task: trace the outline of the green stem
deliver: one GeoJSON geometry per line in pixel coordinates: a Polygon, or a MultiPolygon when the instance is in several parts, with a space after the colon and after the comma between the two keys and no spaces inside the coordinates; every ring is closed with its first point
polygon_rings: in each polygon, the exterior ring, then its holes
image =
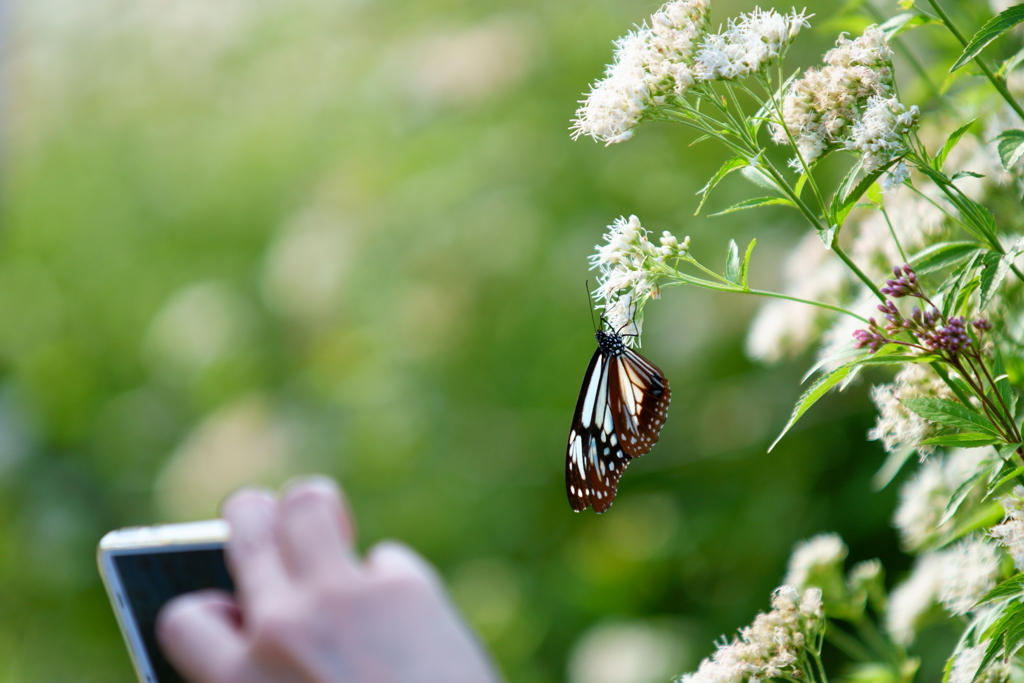
{"type": "Polygon", "coordinates": [[[803,299],[782,294],[761,290],[749,289],[744,292],[748,294],[781,299],[814,306],[845,314],[857,319],[866,324],[870,324],[867,319],[847,309],[826,303],[803,299]]]}
{"type": "MultiPolygon", "coordinates": [[[[980,54],[973,59],[981,70],[1004,99],[1014,110],[1023,121],[1024,119],[1024,111],[1008,91],[1003,80],[994,73],[983,60],[980,54]]],[[[955,25],[936,0],[929,0],[930,4],[945,25],[964,47],[968,46],[968,41],[955,25]]]]}
{"type": "Polygon", "coordinates": [[[874,283],[852,260],[842,249],[837,241],[833,241],[832,249],[857,276],[875,295],[880,301],[885,301],[886,297],[881,292],[879,288],[874,283]]]}
{"type": "MultiPolygon", "coordinates": [[[[981,372],[987,380],[1002,409],[1000,412],[993,402],[993,408],[997,410],[1003,423],[1003,427],[1007,429],[1007,439],[1009,443],[1019,443],[1021,440],[1019,431],[1017,430],[1015,422],[996,385],[982,358],[973,359],[969,356],[965,356],[973,369],[976,363],[981,368],[981,372]]],[[[979,385],[982,390],[983,399],[991,403],[984,391],[984,386],[979,378],[979,385]]],[[[978,374],[977,368],[974,373],[978,374]]]]}
{"type": "Polygon", "coordinates": [[[822,302],[795,297],[775,292],[746,288],[733,284],[719,284],[711,281],[693,277],[682,273],[664,273],[665,277],[673,278],[673,280],[661,286],[669,287],[687,284],[717,291],[781,299],[825,309],[847,315],[867,324],[868,320],[854,312],[838,306],[822,302]]]}
{"type": "Polygon", "coordinates": [[[882,202],[880,209],[889,228],[891,234],[897,247],[904,264],[905,263],[910,263],[897,236],[893,225],[889,217],[886,208],[882,202]]]}
{"type": "Polygon", "coordinates": [[[872,648],[878,655],[888,660],[898,670],[901,663],[897,653],[891,642],[882,635],[875,624],[869,619],[862,616],[855,624],[855,626],[862,639],[870,644],[872,648]]]}
{"type": "Polygon", "coordinates": [[[966,383],[971,387],[979,401],[986,416],[1006,443],[1013,443],[1011,434],[1005,431],[1006,426],[998,409],[985,394],[984,387],[979,378],[972,377],[972,374],[977,375],[977,371],[974,367],[969,356],[964,356],[971,370],[969,373],[955,357],[952,363],[966,383]]]}
{"type": "MultiPolygon", "coordinates": [[[[771,89],[767,83],[761,83],[765,90],[778,118],[778,124],[785,132],[791,147],[792,147],[816,199],[823,215],[826,213],[826,204],[808,165],[788,128],[785,123],[782,110],[771,89]]],[[[779,88],[781,92],[783,80],[781,59],[778,66],[779,88]]]]}
{"type": "Polygon", "coordinates": [[[817,665],[817,666],[822,683],[828,683],[828,677],[822,660],[818,652],[812,650],[812,654],[814,661],[817,665]]]}
{"type": "Polygon", "coordinates": [[[962,392],[959,386],[954,383],[940,361],[929,363],[933,369],[950,389],[962,404],[966,405],[970,405],[970,397],[962,392]]]}
{"type": "Polygon", "coordinates": [[[876,657],[862,644],[857,639],[838,628],[833,623],[829,622],[825,632],[825,639],[852,659],[864,662],[872,662],[876,661],[876,657]]]}

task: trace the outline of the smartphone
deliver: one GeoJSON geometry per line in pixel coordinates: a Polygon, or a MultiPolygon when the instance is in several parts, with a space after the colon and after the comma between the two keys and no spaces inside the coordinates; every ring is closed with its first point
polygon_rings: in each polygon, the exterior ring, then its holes
{"type": "Polygon", "coordinates": [[[233,584],[225,563],[223,549],[228,536],[228,524],[222,520],[208,520],[199,522],[119,529],[106,534],[99,543],[97,557],[100,572],[140,683],[185,683],[165,658],[157,645],[154,626],[157,614],[163,605],[177,595],[203,589],[219,588],[233,593],[233,584]]]}

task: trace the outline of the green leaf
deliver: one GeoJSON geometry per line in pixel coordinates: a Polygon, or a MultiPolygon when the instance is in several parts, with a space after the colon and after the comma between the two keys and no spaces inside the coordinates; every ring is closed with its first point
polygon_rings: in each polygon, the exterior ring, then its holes
{"type": "Polygon", "coordinates": [[[980,507],[970,514],[965,521],[960,524],[949,534],[943,537],[944,545],[948,545],[980,529],[986,529],[1000,521],[1004,516],[1004,509],[997,503],[992,503],[980,507]]]}
{"type": "Polygon", "coordinates": [[[988,487],[986,496],[990,495],[1003,486],[1003,485],[1024,473],[1024,466],[1013,468],[997,480],[991,483],[988,487]]]}
{"type": "Polygon", "coordinates": [[[725,274],[725,278],[731,282],[741,284],[741,264],[737,244],[734,240],[730,240],[728,247],[725,274]]]}
{"type": "Polygon", "coordinates": [[[978,243],[974,242],[962,241],[958,242],[945,242],[932,245],[914,255],[910,261],[918,275],[923,275],[938,271],[961,263],[982,248],[978,243]]]}
{"type": "Polygon", "coordinates": [[[967,196],[943,173],[927,165],[922,165],[917,168],[939,186],[960,213],[960,223],[968,232],[994,249],[1000,249],[999,242],[996,236],[996,224],[994,216],[988,209],[967,196]]]}
{"type": "Polygon", "coordinates": [[[1007,612],[991,627],[987,630],[985,635],[991,642],[977,670],[981,672],[997,659],[1007,657],[1013,653],[1013,647],[1016,643],[1011,641],[1019,642],[1020,635],[1024,630],[1024,606],[1016,604],[1008,607],[1007,612]]]}
{"type": "Polygon", "coordinates": [[[998,454],[999,458],[1004,460],[1008,457],[1021,446],[1021,443],[1015,443],[1011,444],[1007,444],[1003,446],[998,449],[998,454]]]}
{"type": "Polygon", "coordinates": [[[928,420],[951,427],[971,431],[978,431],[998,435],[997,430],[987,418],[960,403],[944,398],[921,397],[902,400],[901,403],[911,411],[928,420]]]}
{"type": "Polygon", "coordinates": [[[941,527],[953,517],[958,509],[974,487],[979,483],[981,479],[987,475],[987,471],[982,469],[971,476],[958,487],[947,504],[944,513],[936,527],[941,527]]]}
{"type": "Polygon", "coordinates": [[[752,165],[748,165],[742,169],[741,173],[745,178],[754,184],[771,191],[778,192],[778,185],[766,174],[758,168],[752,165]]]}
{"type": "Polygon", "coordinates": [[[798,208],[791,200],[780,197],[760,197],[742,201],[726,209],[709,215],[712,217],[752,208],[773,205],[782,205],[789,206],[793,208],[798,208]]]}
{"type": "Polygon", "coordinates": [[[983,259],[984,270],[981,275],[980,308],[985,309],[991,301],[1001,283],[1008,273],[1015,260],[1024,250],[1024,238],[1020,238],[1005,254],[1000,255],[995,252],[989,252],[983,259]]]}
{"type": "Polygon", "coordinates": [[[982,256],[981,263],[982,269],[980,275],[980,308],[984,309],[991,300],[994,295],[998,285],[1005,276],[1005,270],[1000,277],[1000,265],[1003,255],[993,251],[989,251],[982,256]]]}
{"type": "Polygon", "coordinates": [[[975,607],[1009,598],[1013,598],[1024,595],[1024,573],[1019,573],[1000,583],[979,600],[975,607]]]}
{"type": "Polygon", "coordinates": [[[866,350],[856,348],[854,339],[850,339],[839,346],[831,353],[827,356],[819,359],[805,372],[800,381],[801,384],[805,382],[819,370],[823,367],[849,357],[854,356],[863,356],[867,355],[866,350]]]}
{"type": "Polygon", "coordinates": [[[933,168],[942,171],[946,159],[949,153],[977,120],[977,116],[952,133],[932,162],[933,168]]]}
{"type": "Polygon", "coordinates": [[[999,78],[1006,78],[1006,76],[1024,60],[1024,48],[1023,48],[1003,62],[996,74],[999,78]]]}
{"type": "Polygon", "coordinates": [[[740,271],[741,279],[740,283],[745,290],[749,288],[748,282],[749,266],[753,250],[756,245],[757,240],[754,237],[748,245],[743,260],[740,271]]]}
{"type": "Polygon", "coordinates": [[[1022,21],[1024,21],[1024,3],[1009,8],[1000,13],[983,26],[979,30],[965,48],[962,54],[948,71],[954,72],[976,57],[986,46],[1022,21]]]}
{"type": "Polygon", "coordinates": [[[905,32],[924,25],[942,23],[935,19],[926,15],[911,13],[910,12],[894,16],[879,26],[887,35],[887,39],[891,41],[895,37],[905,32]]]}
{"type": "Polygon", "coordinates": [[[970,448],[994,445],[1003,442],[999,438],[991,435],[973,432],[959,432],[935,436],[922,441],[917,445],[928,445],[970,448]]]}
{"type": "Polygon", "coordinates": [[[790,419],[782,431],[768,449],[769,453],[807,410],[832,388],[841,382],[853,369],[853,365],[847,364],[818,379],[797,401],[790,419]]]}
{"type": "Polygon", "coordinates": [[[860,365],[885,365],[911,363],[930,363],[940,359],[940,357],[934,354],[925,354],[919,355],[903,354],[880,355],[876,353],[869,356],[853,361],[853,364],[860,365]]]}
{"type": "Polygon", "coordinates": [[[1012,129],[1003,132],[994,138],[997,143],[997,148],[1001,162],[1005,170],[1009,171],[1020,159],[1024,152],[1024,131],[1020,130],[1012,129]]]}
{"type": "Polygon", "coordinates": [[[1010,383],[1009,377],[1006,371],[1002,354],[997,345],[993,348],[993,377],[998,394],[1002,404],[1005,404],[1009,414],[1008,416],[1012,421],[1016,416],[1016,409],[1017,395],[1010,383]]]}
{"type": "Polygon", "coordinates": [[[831,249],[834,238],[839,226],[834,223],[824,230],[818,230],[817,233],[820,238],[827,249],[831,249]]]}
{"type": "Polygon", "coordinates": [[[963,170],[957,172],[951,177],[951,181],[955,181],[961,178],[965,177],[980,178],[984,178],[986,175],[970,171],[963,170]]]}
{"type": "Polygon", "coordinates": [[[840,187],[833,196],[829,211],[831,224],[841,226],[857,201],[888,169],[891,163],[866,175],[854,185],[853,181],[860,169],[859,162],[850,172],[840,187]]]}
{"type": "Polygon", "coordinates": [[[801,197],[803,188],[808,180],[808,173],[801,173],[800,177],[799,177],[794,186],[794,192],[797,197],[801,197]]]}
{"type": "Polygon", "coordinates": [[[968,287],[974,278],[974,272],[979,262],[983,256],[983,252],[979,251],[974,254],[960,267],[956,268],[947,280],[937,290],[942,296],[941,304],[944,316],[948,317],[953,314],[958,300],[965,289],[970,291],[974,288],[968,287]]]}
{"type": "Polygon", "coordinates": [[[880,185],[876,182],[867,190],[866,194],[868,201],[872,204],[877,206],[883,204],[883,192],[880,185]]]}
{"type": "Polygon", "coordinates": [[[698,215],[705,202],[710,194],[711,190],[725,178],[730,173],[738,169],[749,165],[749,161],[743,157],[737,156],[725,162],[723,165],[697,194],[701,195],[701,200],[694,215],[698,215]]]}
{"type": "Polygon", "coordinates": [[[890,452],[887,456],[883,464],[872,478],[872,484],[875,490],[879,491],[883,489],[894,479],[908,459],[917,450],[913,447],[903,447],[890,452]]]}

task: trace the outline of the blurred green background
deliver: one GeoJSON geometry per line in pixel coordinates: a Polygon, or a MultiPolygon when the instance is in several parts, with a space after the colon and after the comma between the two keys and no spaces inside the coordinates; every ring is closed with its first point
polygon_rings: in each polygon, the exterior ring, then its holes
{"type": "MultiPolygon", "coordinates": [[[[320,470],[340,477],[358,515],[363,547],[388,536],[409,542],[439,566],[463,610],[495,654],[510,682],[643,683],[686,671],[711,651],[713,638],[748,623],[780,580],[793,543],[821,531],[840,531],[856,559],[882,556],[892,575],[907,567],[888,524],[894,491],[873,492],[868,481],[884,455],[863,437],[874,420],[862,385],[823,402],[769,455],[765,451],[790,412],[808,357],[769,368],[745,360],[742,337],[758,302],[675,288],[648,308],[643,352],[665,370],[674,390],[670,416],[656,450],[631,466],[609,514],[572,514],[563,487],[565,441],[582,374],[595,345],[584,287],[588,256],[613,218],[636,213],[650,230],[690,234],[697,257],[720,268],[728,239],[759,237],[752,280],[765,289],[778,282],[779,264],[804,227],[782,209],[694,219],[695,192],[725,158],[680,127],[645,125],[632,141],[607,148],[568,137],[576,102],[610,57],[612,40],[656,10],[657,2],[620,1],[196,0],[21,0],[6,7],[2,220],[0,236],[0,682],[129,681],[134,677],[93,562],[96,541],[114,527],[211,517],[224,494],[243,483],[279,484],[298,473],[320,470]]],[[[816,64],[837,31],[802,33],[791,63],[816,64]]],[[[709,202],[713,211],[751,194],[737,175],[709,202]]],[[[753,7],[753,2],[715,0],[714,23],[753,7]]],[[[814,1],[817,25],[832,5],[814,1]]]]}

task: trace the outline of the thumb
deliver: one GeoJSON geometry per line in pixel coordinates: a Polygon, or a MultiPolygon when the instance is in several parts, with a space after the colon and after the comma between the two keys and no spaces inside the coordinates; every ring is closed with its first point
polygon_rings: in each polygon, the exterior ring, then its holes
{"type": "Polygon", "coordinates": [[[155,626],[157,639],[167,659],[186,679],[195,683],[231,683],[241,669],[246,649],[240,630],[240,615],[238,606],[229,594],[218,590],[207,590],[175,597],[160,610],[155,626]]]}

